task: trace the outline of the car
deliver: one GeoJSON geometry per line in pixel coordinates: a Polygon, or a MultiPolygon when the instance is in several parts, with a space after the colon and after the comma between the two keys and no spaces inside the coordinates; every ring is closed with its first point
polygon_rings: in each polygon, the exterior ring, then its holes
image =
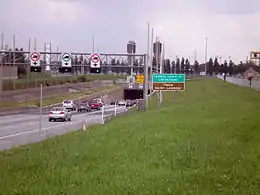
{"type": "Polygon", "coordinates": [[[64,100],[62,103],[62,107],[67,108],[65,109],[69,109],[75,111],[76,109],[76,105],[73,100],[64,100]]]}
{"type": "Polygon", "coordinates": [[[110,104],[111,105],[117,105],[119,103],[115,100],[112,100],[110,104]]]}
{"type": "Polygon", "coordinates": [[[98,99],[94,99],[94,101],[97,101],[100,105],[100,107],[102,107],[104,103],[103,102],[99,97],[98,99]]]}
{"type": "Polygon", "coordinates": [[[71,121],[72,115],[70,111],[63,107],[54,107],[54,109],[53,107],[49,113],[49,122],[54,121],[61,119],[63,121],[71,121]]]}
{"type": "Polygon", "coordinates": [[[80,112],[84,112],[82,111],[91,112],[91,108],[89,104],[87,103],[83,103],[79,104],[77,109],[79,113],[80,112]]]}
{"type": "Polygon", "coordinates": [[[100,110],[103,105],[98,101],[94,99],[94,100],[89,101],[89,105],[91,109],[93,109],[100,110]]]}
{"type": "Polygon", "coordinates": [[[126,101],[125,100],[122,100],[118,101],[118,106],[126,106],[126,101]]]}
{"type": "Polygon", "coordinates": [[[133,106],[135,103],[135,101],[131,100],[126,100],[126,106],[129,107],[133,106]]]}

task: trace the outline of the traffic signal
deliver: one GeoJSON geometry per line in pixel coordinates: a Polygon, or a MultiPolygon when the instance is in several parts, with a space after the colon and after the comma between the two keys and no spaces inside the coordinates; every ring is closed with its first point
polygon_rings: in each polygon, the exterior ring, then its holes
{"type": "Polygon", "coordinates": [[[59,70],[60,73],[71,73],[72,72],[72,68],[70,67],[60,67],[59,70]]]}
{"type": "Polygon", "coordinates": [[[41,67],[32,67],[31,65],[30,70],[30,72],[41,72],[41,67]]]}
{"type": "Polygon", "coordinates": [[[101,73],[101,68],[90,68],[90,73],[94,73],[99,74],[101,73]]]}

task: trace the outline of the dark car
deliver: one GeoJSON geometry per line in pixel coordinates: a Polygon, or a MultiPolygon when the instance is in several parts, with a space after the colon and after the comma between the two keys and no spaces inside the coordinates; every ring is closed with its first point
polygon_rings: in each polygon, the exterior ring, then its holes
{"type": "Polygon", "coordinates": [[[87,112],[91,112],[91,108],[89,104],[87,103],[82,103],[78,105],[78,110],[77,108],[78,112],[82,112],[86,111],[87,112]]]}
{"type": "Polygon", "coordinates": [[[111,101],[110,105],[115,105],[116,104],[117,106],[118,102],[116,100],[112,100],[114,101],[111,101]]]}
{"type": "Polygon", "coordinates": [[[132,100],[126,100],[126,106],[128,107],[133,106],[133,104],[132,100]]]}

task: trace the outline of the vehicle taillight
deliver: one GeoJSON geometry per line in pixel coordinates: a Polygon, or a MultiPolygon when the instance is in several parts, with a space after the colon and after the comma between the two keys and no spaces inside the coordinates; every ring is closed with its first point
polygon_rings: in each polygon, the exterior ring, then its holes
{"type": "Polygon", "coordinates": [[[60,114],[66,114],[64,112],[60,112],[60,114]]]}
{"type": "Polygon", "coordinates": [[[51,112],[49,112],[49,114],[54,114],[51,112]]]}

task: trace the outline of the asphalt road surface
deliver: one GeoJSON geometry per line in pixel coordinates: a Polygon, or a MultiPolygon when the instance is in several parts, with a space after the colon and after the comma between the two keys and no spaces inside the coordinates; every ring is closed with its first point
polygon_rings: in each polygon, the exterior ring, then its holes
{"type": "MultiPolygon", "coordinates": [[[[89,113],[73,113],[72,117],[72,121],[64,122],[48,122],[48,114],[42,114],[41,127],[40,129],[40,115],[36,114],[27,114],[13,115],[4,116],[0,117],[0,150],[4,150],[30,143],[36,142],[68,132],[80,129],[82,127],[83,123],[88,125],[95,124],[100,124],[101,122],[102,111],[93,111],[89,113]]],[[[111,115],[115,114],[115,106],[104,106],[104,116],[111,115]]],[[[126,111],[125,107],[117,107],[116,112],[121,113],[126,111]]]]}

